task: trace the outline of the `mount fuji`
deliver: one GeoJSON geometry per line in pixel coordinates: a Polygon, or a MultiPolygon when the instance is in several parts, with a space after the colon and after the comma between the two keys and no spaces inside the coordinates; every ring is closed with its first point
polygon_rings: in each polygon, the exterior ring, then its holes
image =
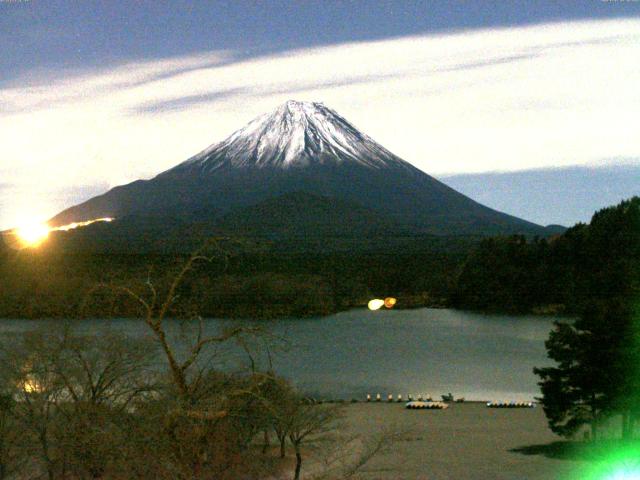
{"type": "Polygon", "coordinates": [[[182,225],[205,224],[217,231],[268,234],[277,232],[295,235],[345,235],[349,236],[412,234],[458,235],[487,235],[516,233],[546,235],[544,227],[488,208],[461,194],[398,157],[374,141],[333,110],[320,103],[288,101],[272,112],[259,117],[221,142],[211,146],[189,159],[149,180],[139,180],[113,189],[56,215],[49,222],[54,226],[106,217],[115,217],[113,224],[156,221],[182,225]]]}

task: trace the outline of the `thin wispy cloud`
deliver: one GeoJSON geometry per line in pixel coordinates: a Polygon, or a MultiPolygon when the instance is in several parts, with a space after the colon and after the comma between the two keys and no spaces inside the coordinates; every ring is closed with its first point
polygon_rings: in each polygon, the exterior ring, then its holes
{"type": "Polygon", "coordinates": [[[0,226],[7,226],[25,209],[42,216],[49,216],[67,205],[43,202],[35,206],[28,192],[37,185],[38,192],[59,191],[72,186],[115,185],[153,176],[223,138],[256,116],[290,98],[325,102],[386,147],[428,173],[437,174],[519,169],[595,163],[613,157],[640,158],[636,116],[640,105],[640,68],[640,19],[623,19],[553,24],[408,37],[308,48],[248,59],[233,51],[217,51],[159,61],[140,61],[110,68],[71,72],[53,71],[33,73],[27,85],[15,82],[0,88],[0,143],[2,179],[22,194],[1,201],[0,226]]]}

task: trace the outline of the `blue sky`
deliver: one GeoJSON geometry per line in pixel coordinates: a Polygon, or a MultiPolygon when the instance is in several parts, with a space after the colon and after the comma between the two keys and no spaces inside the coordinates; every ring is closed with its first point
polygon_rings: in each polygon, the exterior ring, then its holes
{"type": "MultiPolygon", "coordinates": [[[[0,228],[9,227],[25,216],[49,217],[63,208],[120,183],[150,177],[218,141],[253,118],[289,98],[326,102],[392,151],[427,172],[438,176],[612,165],[640,160],[640,143],[633,131],[639,105],[640,1],[493,2],[311,1],[218,2],[154,1],[76,1],[0,0],[0,228]]],[[[552,224],[557,207],[547,208],[528,219],[552,224]]],[[[575,211],[561,218],[580,220],[575,211]]]]}
{"type": "Polygon", "coordinates": [[[558,169],[537,169],[500,173],[492,172],[473,174],[461,174],[440,178],[446,183],[457,190],[492,208],[544,225],[555,224],[570,226],[579,221],[588,223],[594,212],[606,206],[614,205],[635,195],[640,195],[640,165],[621,162],[617,164],[597,167],[569,167],[558,169]]]}

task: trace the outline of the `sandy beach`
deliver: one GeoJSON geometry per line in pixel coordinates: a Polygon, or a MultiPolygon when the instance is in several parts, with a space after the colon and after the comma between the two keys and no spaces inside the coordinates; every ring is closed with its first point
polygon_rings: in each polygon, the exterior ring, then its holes
{"type": "Polygon", "coordinates": [[[543,411],[539,407],[531,409],[489,409],[482,403],[451,404],[447,410],[406,410],[402,403],[360,403],[347,405],[344,412],[345,432],[365,438],[373,436],[382,430],[403,432],[398,439],[392,442],[363,467],[360,477],[369,480],[379,479],[432,480],[456,479],[493,480],[544,480],[563,479],[580,468],[580,463],[575,461],[554,459],[537,452],[550,444],[562,440],[548,429],[543,411]]]}

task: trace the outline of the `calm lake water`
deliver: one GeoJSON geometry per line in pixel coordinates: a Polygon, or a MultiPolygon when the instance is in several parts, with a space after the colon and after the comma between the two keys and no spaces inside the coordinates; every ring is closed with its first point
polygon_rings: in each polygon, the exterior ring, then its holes
{"type": "MultiPolygon", "coordinates": [[[[446,309],[388,310],[372,312],[363,308],[321,318],[297,319],[254,322],[278,337],[286,339],[288,348],[269,347],[275,371],[290,378],[301,388],[320,397],[348,398],[363,398],[367,393],[394,394],[429,394],[435,397],[448,392],[471,399],[486,400],[529,400],[538,395],[537,378],[532,372],[532,367],[549,365],[544,346],[554,318],[547,317],[486,315],[446,309]]],[[[80,330],[98,333],[110,329],[121,330],[134,337],[146,335],[146,328],[141,320],[87,320],[78,325],[80,330]]],[[[248,365],[247,356],[236,347],[228,346],[215,352],[215,361],[231,371],[248,365]]],[[[33,329],[43,325],[49,328],[60,321],[1,320],[0,333],[8,334],[33,329]]],[[[193,333],[192,326],[172,321],[172,330],[179,342],[193,333]]],[[[269,357],[262,341],[250,345],[258,363],[264,365],[269,357]]],[[[205,329],[212,333],[235,322],[207,319],[205,329]]]]}

